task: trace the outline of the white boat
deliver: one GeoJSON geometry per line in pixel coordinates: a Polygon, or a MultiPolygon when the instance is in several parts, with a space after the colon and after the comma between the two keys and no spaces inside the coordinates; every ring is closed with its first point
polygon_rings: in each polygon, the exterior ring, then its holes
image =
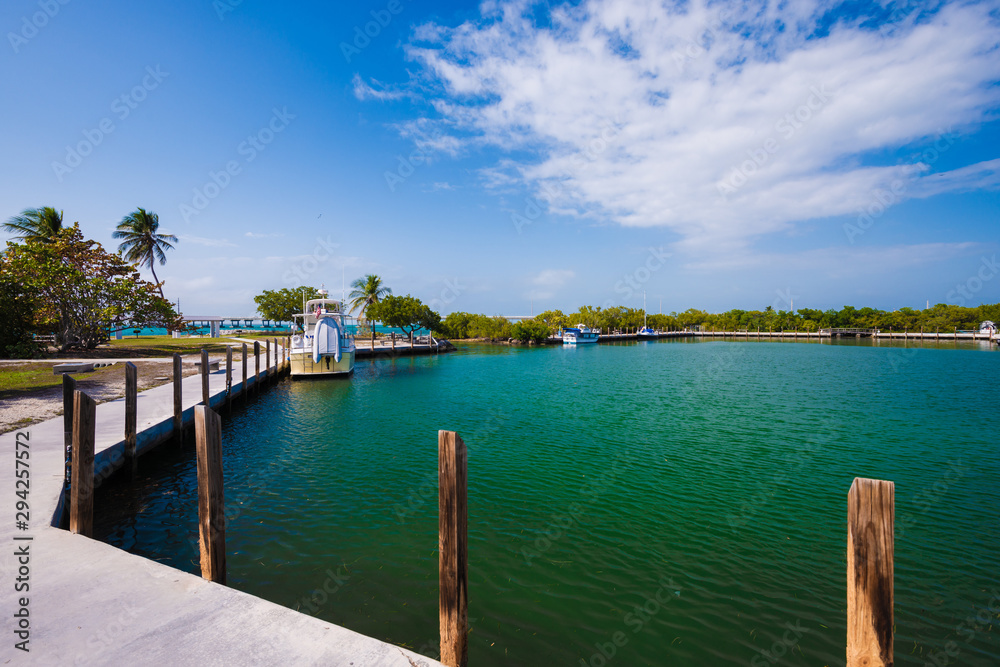
{"type": "Polygon", "coordinates": [[[564,344],[575,344],[596,343],[600,335],[583,324],[579,324],[575,327],[569,328],[564,328],[562,338],[564,344]]]}
{"type": "Polygon", "coordinates": [[[985,321],[980,324],[979,332],[977,333],[986,335],[989,337],[995,336],[998,332],[998,326],[991,321],[985,321]]]}
{"type": "Polygon", "coordinates": [[[346,376],[354,371],[356,349],[354,338],[346,329],[344,312],[340,301],[326,298],[327,291],[320,289],[320,298],[307,301],[303,313],[292,315],[296,322],[302,326],[302,332],[292,336],[290,352],[290,373],[293,378],[331,376],[346,376]]]}
{"type": "Polygon", "coordinates": [[[656,338],[657,336],[655,331],[647,326],[646,319],[646,295],[644,291],[643,296],[643,303],[644,323],[642,328],[637,333],[637,337],[641,339],[644,338],[656,338]]]}

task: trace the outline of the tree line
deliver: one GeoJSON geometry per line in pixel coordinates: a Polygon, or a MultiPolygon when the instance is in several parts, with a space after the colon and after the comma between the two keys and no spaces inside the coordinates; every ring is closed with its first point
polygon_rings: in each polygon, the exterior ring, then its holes
{"type": "MultiPolygon", "coordinates": [[[[712,313],[694,308],[679,312],[646,315],[646,324],[659,331],[677,331],[696,328],[707,331],[769,331],[795,330],[812,332],[828,328],[865,328],[885,330],[936,331],[946,332],[978,329],[982,321],[1000,322],[1000,304],[965,307],[946,304],[938,304],[927,309],[919,310],[905,307],[893,311],[845,306],[839,310],[823,310],[804,308],[793,311],[775,310],[769,306],[762,310],[733,309],[722,313],[712,313]]],[[[643,310],[621,306],[604,308],[592,306],[584,306],[567,315],[560,310],[545,311],[531,319],[513,324],[502,317],[456,311],[444,317],[436,332],[444,337],[504,340],[540,340],[562,328],[581,324],[606,332],[633,331],[644,325],[643,310]]]]}
{"type": "Polygon", "coordinates": [[[72,348],[91,349],[108,339],[111,328],[182,327],[182,322],[165,296],[153,270],[154,283],[143,280],[138,273],[138,267],[165,263],[165,251],[173,248],[176,237],[158,233],[159,222],[156,214],[139,208],[122,218],[112,236],[121,241],[117,253],[107,252],[98,242],[85,238],[78,223],[65,227],[62,212],[50,207],[27,209],[3,223],[3,228],[14,235],[0,255],[0,355],[12,358],[38,357],[45,349],[36,342],[35,334],[54,334],[56,346],[62,351],[72,348]]]}

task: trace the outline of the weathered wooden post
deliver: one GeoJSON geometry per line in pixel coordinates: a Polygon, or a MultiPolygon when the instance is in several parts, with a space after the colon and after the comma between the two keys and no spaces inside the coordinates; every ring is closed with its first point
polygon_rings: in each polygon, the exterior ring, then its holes
{"type": "Polygon", "coordinates": [[[241,355],[242,363],[242,396],[244,404],[246,403],[248,391],[248,348],[246,343],[243,343],[241,355]]]}
{"type": "Polygon", "coordinates": [[[131,362],[126,362],[125,367],[125,432],[124,451],[125,459],[124,463],[130,474],[134,477],[137,471],[136,443],[137,439],[137,367],[131,362]]]}
{"type": "Polygon", "coordinates": [[[894,617],[894,482],[855,477],[848,495],[847,588],[847,667],[891,667],[894,663],[893,631],[894,617]]]}
{"type": "Polygon", "coordinates": [[[183,428],[182,415],[183,411],[182,394],[182,360],[180,354],[174,352],[173,357],[173,432],[179,446],[183,445],[183,428]]]}
{"type": "Polygon", "coordinates": [[[199,536],[201,572],[203,578],[224,585],[226,581],[225,526],[222,464],[221,449],[221,418],[208,406],[195,406],[195,419],[199,517],[199,536]]]}
{"type": "Polygon", "coordinates": [[[255,366],[254,382],[253,383],[255,397],[257,395],[259,389],[258,384],[260,377],[260,345],[259,341],[255,341],[254,344],[255,366]]]}
{"type": "Polygon", "coordinates": [[[226,408],[228,413],[231,414],[232,406],[232,362],[233,358],[232,351],[232,347],[227,345],[226,356],[226,408]]]}
{"type": "Polygon", "coordinates": [[[65,458],[65,481],[68,487],[71,481],[72,458],[73,448],[74,404],[74,393],[76,386],[76,382],[68,373],[64,373],[62,378],[64,416],[64,436],[65,458]]]}
{"type": "Polygon", "coordinates": [[[467,526],[467,447],[457,433],[443,430],[439,432],[439,606],[441,662],[450,667],[466,667],[468,660],[467,636],[468,630],[467,606],[468,570],[467,526]]]}
{"type": "Polygon", "coordinates": [[[201,348],[201,369],[202,391],[202,402],[206,407],[210,407],[209,376],[209,357],[206,348],[201,348]]]}
{"type": "Polygon", "coordinates": [[[265,381],[270,380],[271,372],[270,364],[271,358],[271,342],[268,338],[265,342],[266,353],[265,360],[265,381]]]}
{"type": "Polygon", "coordinates": [[[76,389],[74,393],[74,407],[72,469],[70,504],[70,532],[92,538],[93,528],[93,499],[96,402],[83,392],[76,389]]]}

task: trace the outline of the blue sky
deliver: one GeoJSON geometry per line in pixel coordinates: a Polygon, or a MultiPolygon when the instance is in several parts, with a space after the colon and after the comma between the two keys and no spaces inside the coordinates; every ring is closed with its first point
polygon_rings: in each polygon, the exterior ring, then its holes
{"type": "Polygon", "coordinates": [[[110,249],[113,226],[138,205],[159,213],[162,229],[181,238],[159,275],[187,314],[248,315],[260,290],[323,283],[339,294],[341,280],[377,272],[397,294],[412,293],[440,310],[516,315],[553,308],[619,304],[656,310],[755,308],[874,306],[888,309],[944,302],[966,305],[1000,302],[1000,272],[991,268],[1000,245],[1000,6],[997,2],[867,5],[801,1],[738,7],[723,3],[598,0],[567,3],[382,1],[351,3],[267,3],[260,0],[143,3],[9,0],[0,11],[0,69],[5,91],[0,117],[6,159],[0,163],[0,217],[31,207],[52,205],[110,249]]]}

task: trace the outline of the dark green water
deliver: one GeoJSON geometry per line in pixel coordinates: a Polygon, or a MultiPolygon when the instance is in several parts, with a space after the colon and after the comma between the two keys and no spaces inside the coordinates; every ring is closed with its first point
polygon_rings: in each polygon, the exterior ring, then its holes
{"type": "MultiPolygon", "coordinates": [[[[351,381],[284,382],[225,423],[224,442],[229,582],[230,586],[433,656],[437,651],[437,429],[458,430],[469,446],[470,665],[843,665],[846,628],[846,495],[855,475],[893,480],[896,485],[895,582],[896,664],[923,665],[955,641],[948,664],[1000,665],[997,610],[1000,605],[1000,388],[1000,353],[987,347],[745,342],[654,342],[574,348],[523,349],[472,345],[450,355],[360,363],[351,381]]],[[[156,453],[140,463],[142,478],[134,488],[117,481],[101,491],[96,510],[98,537],[133,552],[198,573],[195,462],[189,451],[156,453]]]]}

